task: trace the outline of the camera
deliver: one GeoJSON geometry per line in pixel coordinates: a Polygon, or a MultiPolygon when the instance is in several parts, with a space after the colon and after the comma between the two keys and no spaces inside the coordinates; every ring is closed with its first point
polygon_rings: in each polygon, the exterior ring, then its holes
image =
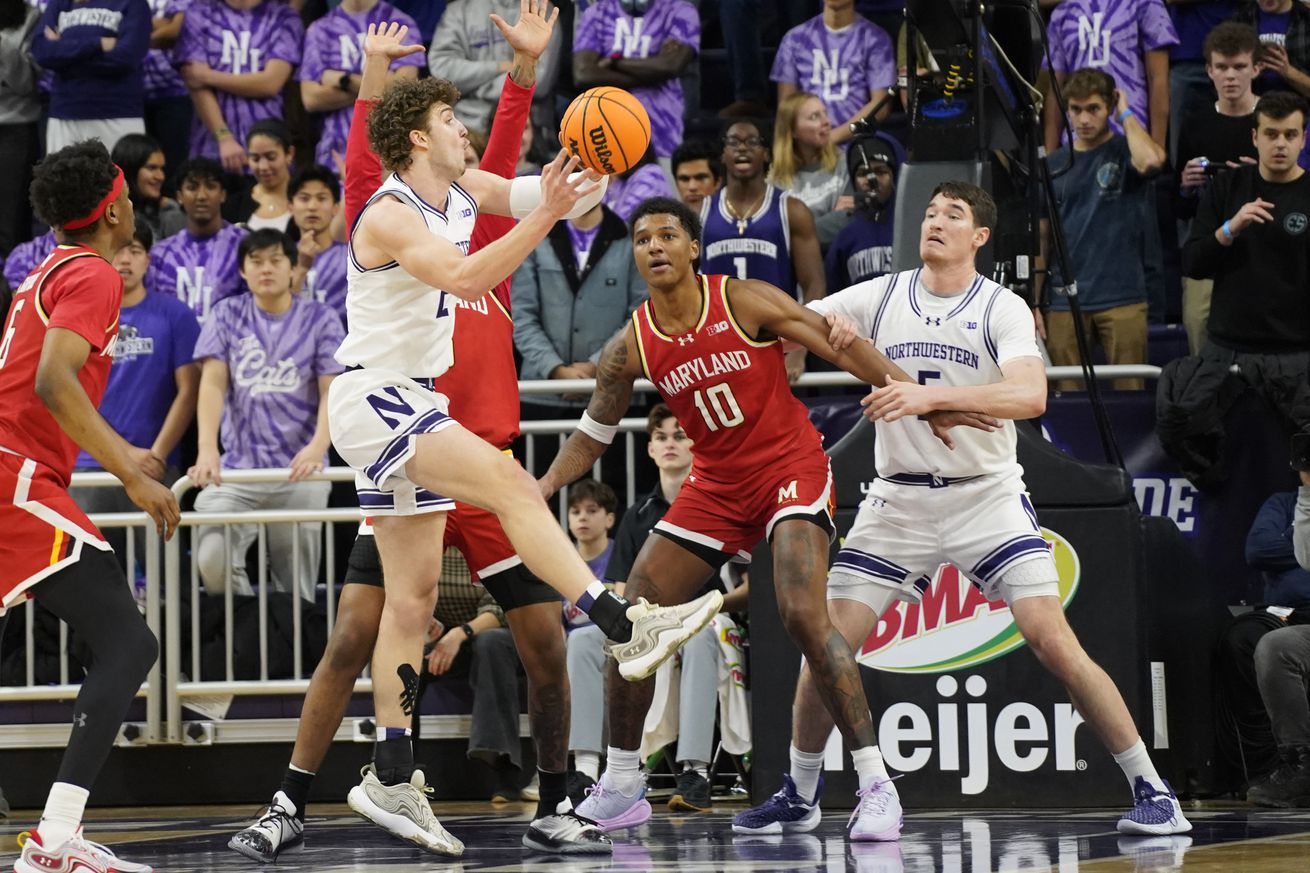
{"type": "Polygon", "coordinates": [[[1303,472],[1310,472],[1310,433],[1298,433],[1291,436],[1290,449],[1290,466],[1294,471],[1303,472]]]}

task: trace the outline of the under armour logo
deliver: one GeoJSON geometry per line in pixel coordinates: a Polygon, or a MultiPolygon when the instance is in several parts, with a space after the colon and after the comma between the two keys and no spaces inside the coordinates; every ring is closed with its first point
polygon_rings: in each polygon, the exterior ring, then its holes
{"type": "Polygon", "coordinates": [[[87,727],[87,714],[83,712],[75,715],[74,723],[76,727],[87,727]]]}
{"type": "Polygon", "coordinates": [[[925,324],[931,326],[941,326],[941,317],[925,316],[925,324]]]}
{"type": "Polygon", "coordinates": [[[681,347],[694,342],[694,335],[690,333],[683,335],[676,338],[681,347]]]}

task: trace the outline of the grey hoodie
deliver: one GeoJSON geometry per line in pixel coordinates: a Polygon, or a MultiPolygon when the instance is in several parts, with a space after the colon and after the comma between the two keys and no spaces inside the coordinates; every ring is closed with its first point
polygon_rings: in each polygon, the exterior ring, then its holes
{"type": "Polygon", "coordinates": [[[25,21],[18,27],[0,31],[0,125],[28,124],[38,120],[41,110],[37,94],[37,70],[30,56],[31,39],[40,17],[40,11],[29,8],[25,21]]]}

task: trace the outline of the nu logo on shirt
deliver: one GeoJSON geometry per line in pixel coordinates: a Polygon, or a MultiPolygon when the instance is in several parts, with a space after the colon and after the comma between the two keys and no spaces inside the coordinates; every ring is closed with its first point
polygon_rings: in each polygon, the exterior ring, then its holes
{"type": "Polygon", "coordinates": [[[1106,67],[1110,62],[1110,43],[1113,29],[1103,27],[1104,12],[1095,12],[1090,16],[1078,16],[1078,31],[1079,53],[1086,57],[1085,66],[1093,68],[1106,67]]]}
{"type": "Polygon", "coordinates": [[[849,70],[840,64],[837,49],[827,53],[817,48],[812,50],[813,68],[811,76],[811,83],[825,102],[841,101],[847,98],[849,90],[849,70]]]}
{"type": "Polygon", "coordinates": [[[220,65],[229,67],[232,73],[236,75],[262,71],[263,49],[251,47],[251,31],[232,32],[224,29],[221,34],[222,50],[220,65]]]}

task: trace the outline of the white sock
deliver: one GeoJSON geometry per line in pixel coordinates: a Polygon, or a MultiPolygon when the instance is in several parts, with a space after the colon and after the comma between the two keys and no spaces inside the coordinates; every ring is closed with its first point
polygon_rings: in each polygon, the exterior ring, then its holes
{"type": "Polygon", "coordinates": [[[890,781],[890,775],[886,769],[879,747],[875,745],[854,750],[851,754],[857,771],[860,790],[865,790],[876,781],[890,781]]]}
{"type": "Polygon", "coordinates": [[[679,763],[681,763],[683,771],[690,770],[694,770],[703,778],[708,779],[708,763],[704,761],[694,760],[687,760],[679,763]]]}
{"type": "Polygon", "coordinates": [[[640,785],[640,758],[638,750],[623,750],[609,745],[607,749],[606,781],[610,786],[625,795],[632,795],[640,785]]]}
{"type": "Polygon", "coordinates": [[[38,827],[38,831],[43,846],[52,849],[61,845],[68,839],[74,835],[80,825],[89,793],[87,789],[67,783],[56,782],[51,787],[43,814],[38,827]]]}
{"type": "Polygon", "coordinates": [[[1155,768],[1143,741],[1139,738],[1135,744],[1123,751],[1113,755],[1114,761],[1120,766],[1130,785],[1130,790],[1135,788],[1136,777],[1144,777],[1153,786],[1163,792],[1169,791],[1155,768]]]}
{"type": "Polygon", "coordinates": [[[822,771],[824,755],[823,751],[813,753],[801,751],[793,743],[790,747],[790,773],[800,798],[810,803],[815,803],[819,779],[822,771]]]}
{"type": "Polygon", "coordinates": [[[598,752],[584,751],[575,751],[574,754],[576,769],[587,776],[594,781],[599,780],[599,766],[600,756],[598,752]]]}

